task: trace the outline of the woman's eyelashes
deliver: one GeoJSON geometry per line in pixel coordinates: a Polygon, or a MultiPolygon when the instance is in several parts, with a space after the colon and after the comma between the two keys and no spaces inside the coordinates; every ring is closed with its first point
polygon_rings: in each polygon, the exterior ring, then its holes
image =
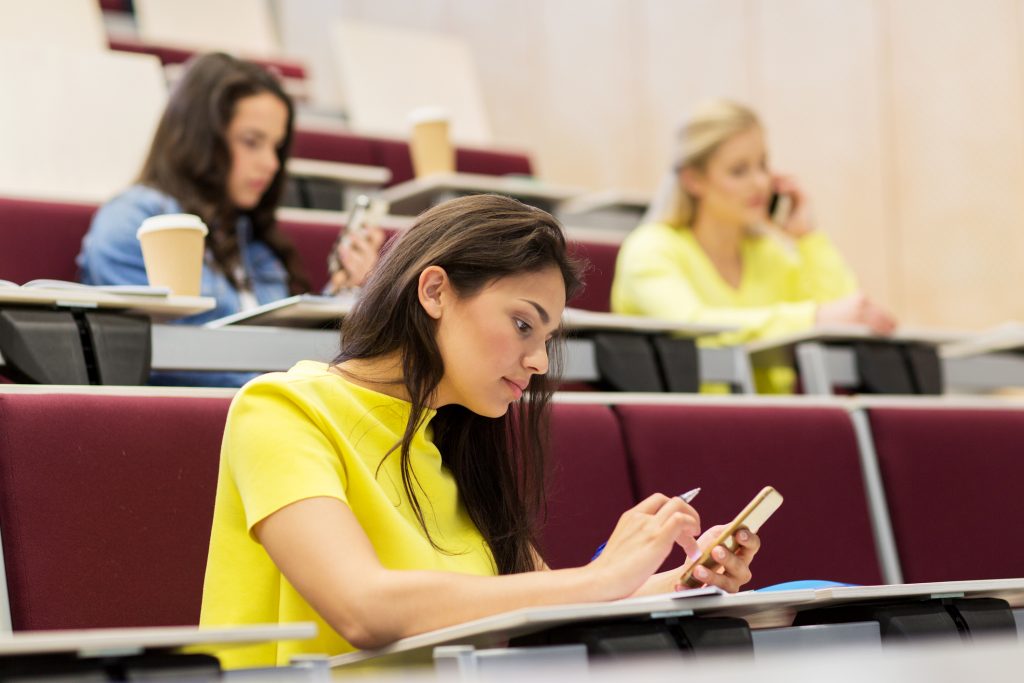
{"type": "Polygon", "coordinates": [[[513,318],[517,331],[521,334],[525,336],[529,334],[532,330],[532,326],[528,323],[521,319],[516,317],[517,318],[513,318]]]}

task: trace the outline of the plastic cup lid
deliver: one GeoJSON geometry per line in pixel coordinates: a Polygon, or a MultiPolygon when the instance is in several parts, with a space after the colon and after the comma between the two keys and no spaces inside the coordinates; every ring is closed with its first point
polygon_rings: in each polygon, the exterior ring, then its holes
{"type": "Polygon", "coordinates": [[[449,111],[439,106],[423,106],[415,109],[410,112],[408,116],[409,125],[415,125],[423,123],[438,121],[448,121],[450,117],[449,111]]]}
{"type": "Polygon", "coordinates": [[[208,234],[208,228],[199,216],[192,214],[164,214],[146,218],[137,231],[137,238],[146,233],[169,229],[193,229],[201,231],[204,236],[208,234]]]}

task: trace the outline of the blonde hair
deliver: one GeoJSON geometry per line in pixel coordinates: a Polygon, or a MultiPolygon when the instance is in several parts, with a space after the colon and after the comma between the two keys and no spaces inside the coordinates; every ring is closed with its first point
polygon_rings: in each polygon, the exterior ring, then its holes
{"type": "Polygon", "coordinates": [[[643,219],[643,223],[660,222],[679,227],[690,225],[694,217],[695,201],[683,188],[680,179],[680,173],[685,168],[704,170],[708,160],[723,143],[735,135],[752,127],[760,126],[760,122],[753,110],[739,103],[724,99],[711,99],[698,104],[691,116],[678,131],[676,153],[672,165],[663,177],[656,194],[643,219]]]}

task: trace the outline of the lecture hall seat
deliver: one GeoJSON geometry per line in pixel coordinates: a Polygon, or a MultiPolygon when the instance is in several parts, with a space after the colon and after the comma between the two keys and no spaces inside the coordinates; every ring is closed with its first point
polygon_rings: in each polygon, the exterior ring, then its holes
{"type": "Polygon", "coordinates": [[[547,501],[547,519],[541,535],[541,554],[552,568],[581,566],[589,562],[597,547],[607,539],[622,513],[634,505],[633,489],[620,428],[616,417],[609,406],[596,404],[578,405],[556,403],[553,407],[551,444],[550,448],[551,470],[547,501]]]}
{"type": "Polygon", "coordinates": [[[0,526],[14,631],[197,624],[216,485],[220,445],[229,399],[133,395],[0,393],[0,526]]]}
{"type": "Polygon", "coordinates": [[[73,280],[77,278],[75,259],[80,250],[81,241],[88,229],[91,218],[97,208],[96,204],[31,200],[0,197],[0,278],[23,284],[30,280],[39,278],[73,280]]]}
{"type": "MultiPolygon", "coordinates": [[[[843,408],[819,407],[696,405],[620,405],[615,408],[620,418],[639,498],[658,491],[672,496],[698,486],[703,490],[694,503],[705,528],[730,521],[764,485],[774,485],[786,500],[762,530],[763,547],[754,562],[752,588],[798,579],[820,579],[863,584],[882,583],[869,516],[855,435],[849,416],[843,408]]],[[[667,568],[683,562],[682,550],[675,550],[666,564],[667,568]]]]}
{"type": "Polygon", "coordinates": [[[612,283],[614,277],[616,261],[620,245],[597,242],[583,242],[577,241],[572,244],[573,255],[589,262],[585,275],[586,286],[568,305],[572,307],[599,312],[609,312],[611,308],[610,304],[612,283]]]}
{"type": "Polygon", "coordinates": [[[923,582],[1024,577],[1024,545],[1016,540],[1016,532],[1024,526],[1024,507],[1021,503],[1021,483],[1024,479],[1024,410],[985,408],[870,407],[868,415],[905,582],[923,582]]]}

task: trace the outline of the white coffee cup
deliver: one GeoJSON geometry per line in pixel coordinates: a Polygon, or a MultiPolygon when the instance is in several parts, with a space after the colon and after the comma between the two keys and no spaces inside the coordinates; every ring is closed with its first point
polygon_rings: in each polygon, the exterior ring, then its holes
{"type": "Polygon", "coordinates": [[[205,249],[205,237],[208,233],[208,228],[199,216],[188,214],[165,214],[147,218],[137,230],[137,237],[140,241],[148,280],[151,286],[169,288],[174,295],[189,296],[198,296],[200,292],[205,249]]]}
{"type": "Polygon", "coordinates": [[[450,140],[449,131],[449,115],[444,109],[437,107],[420,107],[409,114],[409,122],[411,127],[410,150],[415,175],[417,178],[442,173],[451,173],[455,171],[455,150],[450,140]]]}

